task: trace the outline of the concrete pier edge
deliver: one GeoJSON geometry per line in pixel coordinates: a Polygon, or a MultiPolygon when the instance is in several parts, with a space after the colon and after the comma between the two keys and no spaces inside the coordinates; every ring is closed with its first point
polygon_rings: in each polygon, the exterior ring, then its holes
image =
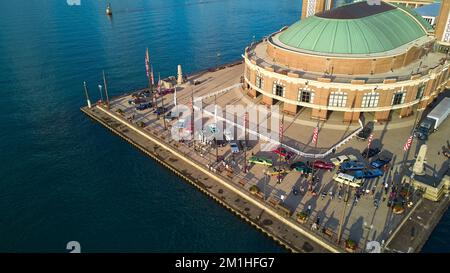
{"type": "MultiPolygon", "coordinates": [[[[130,124],[114,114],[104,109],[100,106],[97,105],[92,107],[98,109],[122,124],[156,144],[158,145],[195,168],[212,178],[219,183],[241,197],[255,205],[294,230],[298,232],[309,240],[313,241],[328,251],[336,253],[342,252],[341,250],[334,247],[306,231],[302,228],[291,221],[281,216],[271,208],[258,203],[261,201],[255,199],[247,193],[242,192],[242,191],[201,166],[193,162],[170,147],[151,136],[147,133],[143,133],[140,128],[130,124]]],[[[303,252],[299,249],[290,245],[281,238],[256,223],[240,212],[236,210],[221,200],[212,193],[200,187],[193,179],[186,176],[171,166],[166,162],[158,158],[158,157],[136,143],[131,139],[114,129],[103,121],[95,116],[90,110],[82,106],[81,111],[93,119],[143,152],[197,188],[202,192],[223,206],[228,209],[265,234],[287,249],[293,252],[303,252]]]]}

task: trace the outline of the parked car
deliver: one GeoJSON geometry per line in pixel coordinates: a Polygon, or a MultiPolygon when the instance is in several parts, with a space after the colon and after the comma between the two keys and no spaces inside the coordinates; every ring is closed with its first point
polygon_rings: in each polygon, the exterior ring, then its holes
{"type": "Polygon", "coordinates": [[[370,163],[370,166],[374,168],[380,168],[384,166],[390,162],[391,160],[391,158],[385,157],[378,157],[378,158],[370,163]]]}
{"type": "Polygon", "coordinates": [[[308,166],[307,165],[306,163],[299,161],[297,161],[290,165],[290,169],[293,170],[295,170],[301,173],[307,174],[312,173],[312,168],[308,166]]]}
{"type": "Polygon", "coordinates": [[[337,182],[345,185],[349,185],[351,187],[358,188],[362,186],[363,184],[362,180],[360,179],[358,179],[351,175],[345,173],[339,172],[333,176],[333,180],[337,182]]]}
{"type": "Polygon", "coordinates": [[[370,158],[380,153],[380,149],[378,148],[367,148],[362,152],[362,156],[365,158],[370,158]]]}
{"type": "Polygon", "coordinates": [[[343,163],[347,161],[356,161],[358,160],[356,156],[352,155],[341,155],[336,158],[332,158],[330,159],[331,163],[338,167],[343,163]]]}
{"type": "Polygon", "coordinates": [[[159,115],[163,114],[169,110],[167,107],[157,107],[154,111],[153,113],[159,115]]]}
{"type": "Polygon", "coordinates": [[[171,89],[163,89],[158,92],[160,96],[161,95],[164,96],[164,95],[172,93],[176,92],[175,91],[175,89],[173,88],[169,88],[171,89]]]}
{"type": "Polygon", "coordinates": [[[334,169],[334,164],[327,162],[319,160],[316,161],[312,164],[314,168],[323,169],[329,170],[330,171],[334,169]]]}
{"type": "Polygon", "coordinates": [[[272,166],[273,164],[272,160],[270,159],[265,158],[261,157],[253,156],[249,158],[248,162],[250,163],[264,165],[268,166],[272,166]]]}
{"type": "Polygon", "coordinates": [[[177,129],[182,129],[186,128],[187,123],[185,119],[184,118],[180,118],[174,125],[173,127],[177,129]]]}
{"type": "Polygon", "coordinates": [[[307,164],[301,161],[297,161],[293,163],[290,165],[290,168],[291,170],[294,169],[294,168],[299,166],[300,167],[307,166],[307,164]]]}
{"type": "Polygon", "coordinates": [[[165,118],[167,122],[169,122],[174,120],[178,117],[171,111],[170,111],[166,113],[165,118]]]}
{"type": "Polygon", "coordinates": [[[147,109],[151,107],[153,105],[150,102],[149,103],[145,103],[139,104],[140,105],[136,106],[136,110],[142,111],[147,109]]]}
{"type": "Polygon", "coordinates": [[[232,154],[233,153],[239,153],[239,151],[240,151],[238,146],[236,142],[232,141],[234,142],[230,142],[230,146],[232,154]]]}
{"type": "Polygon", "coordinates": [[[347,161],[340,165],[340,170],[344,172],[352,171],[361,170],[365,168],[365,164],[364,162],[356,161],[347,161]]]}
{"type": "Polygon", "coordinates": [[[283,157],[290,158],[294,156],[294,153],[282,147],[280,147],[274,150],[271,151],[283,157]]]}
{"type": "Polygon", "coordinates": [[[150,90],[146,90],[139,92],[137,97],[150,97],[151,93],[150,90]]]}
{"type": "Polygon", "coordinates": [[[273,176],[274,175],[278,175],[288,173],[288,170],[287,170],[283,168],[273,167],[271,168],[266,170],[265,173],[265,174],[273,176]]]}
{"type": "Polygon", "coordinates": [[[357,138],[361,140],[365,140],[369,137],[373,130],[373,122],[368,122],[363,128],[356,136],[357,138]]]}
{"type": "Polygon", "coordinates": [[[147,102],[146,101],[145,99],[141,98],[136,98],[132,100],[131,100],[128,101],[129,106],[130,105],[137,105],[143,103],[147,102]]]}
{"type": "Polygon", "coordinates": [[[354,177],[358,179],[367,179],[374,178],[378,177],[383,176],[384,172],[379,169],[370,169],[366,170],[361,170],[357,171],[354,173],[354,177]]]}

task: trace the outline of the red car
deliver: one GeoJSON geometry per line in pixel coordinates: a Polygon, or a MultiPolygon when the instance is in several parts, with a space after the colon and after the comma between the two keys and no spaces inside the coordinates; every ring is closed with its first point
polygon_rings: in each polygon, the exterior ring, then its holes
{"type": "Polygon", "coordinates": [[[283,157],[285,157],[290,158],[294,156],[294,153],[290,151],[288,151],[284,148],[280,147],[272,151],[273,152],[283,157]]]}
{"type": "Polygon", "coordinates": [[[318,160],[314,162],[313,165],[314,168],[330,170],[330,171],[333,170],[334,166],[332,163],[330,163],[323,161],[318,160]]]}

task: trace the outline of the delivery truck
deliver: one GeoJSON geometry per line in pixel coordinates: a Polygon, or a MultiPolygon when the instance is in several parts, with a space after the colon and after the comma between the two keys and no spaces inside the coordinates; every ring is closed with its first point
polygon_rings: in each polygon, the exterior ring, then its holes
{"type": "Polygon", "coordinates": [[[433,132],[438,129],[438,128],[446,119],[450,112],[450,98],[447,97],[442,100],[421,122],[416,130],[415,134],[419,139],[423,140],[427,140],[429,135],[433,132]]]}

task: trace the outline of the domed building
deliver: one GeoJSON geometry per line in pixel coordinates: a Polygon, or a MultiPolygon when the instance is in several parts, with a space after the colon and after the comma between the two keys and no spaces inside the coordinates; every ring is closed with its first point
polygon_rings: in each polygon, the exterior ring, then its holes
{"type": "Polygon", "coordinates": [[[303,3],[303,20],[270,35],[266,38],[247,47],[245,51],[244,90],[252,97],[262,96],[261,102],[267,105],[282,104],[282,108],[285,113],[294,115],[303,107],[311,109],[311,118],[325,121],[331,112],[343,112],[343,120],[347,122],[357,121],[362,113],[371,112],[375,120],[380,121],[389,120],[393,113],[403,117],[411,115],[414,109],[423,109],[445,88],[449,77],[447,55],[436,50],[436,40],[432,26],[410,8],[383,2],[379,5],[370,5],[366,2],[359,2],[324,11],[324,0],[310,0],[303,3]],[[323,5],[315,15],[318,5],[310,7],[310,2],[323,5]]]}

